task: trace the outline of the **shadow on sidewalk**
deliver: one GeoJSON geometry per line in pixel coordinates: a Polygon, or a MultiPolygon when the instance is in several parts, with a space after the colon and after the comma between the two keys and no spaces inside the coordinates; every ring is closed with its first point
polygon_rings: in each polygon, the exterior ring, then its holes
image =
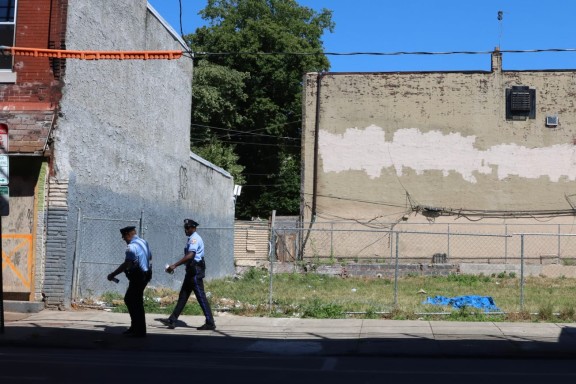
{"type": "Polygon", "coordinates": [[[461,335],[437,335],[433,338],[408,333],[391,335],[390,337],[365,337],[359,338],[357,334],[338,333],[329,338],[309,332],[289,333],[268,328],[258,331],[221,330],[211,331],[197,331],[190,327],[173,330],[150,326],[147,338],[127,338],[121,334],[126,328],[122,326],[96,325],[102,330],[95,330],[93,325],[88,329],[70,328],[60,328],[55,324],[51,326],[6,326],[4,335],[0,335],[0,346],[127,350],[141,350],[175,352],[193,352],[228,354],[307,355],[334,356],[342,355],[353,356],[420,357],[480,357],[484,358],[499,357],[534,357],[549,358],[576,357],[576,328],[563,328],[559,338],[538,337],[538,339],[519,336],[514,337],[461,335]]]}

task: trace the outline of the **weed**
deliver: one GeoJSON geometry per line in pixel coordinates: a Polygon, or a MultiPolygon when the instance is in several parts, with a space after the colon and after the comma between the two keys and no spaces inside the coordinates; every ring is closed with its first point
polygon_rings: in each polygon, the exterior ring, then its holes
{"type": "Polygon", "coordinates": [[[413,320],[417,318],[417,317],[414,313],[414,312],[402,310],[397,307],[393,309],[392,310],[389,315],[385,316],[388,318],[394,320],[413,320]]]}
{"type": "Polygon", "coordinates": [[[247,281],[261,280],[262,278],[266,278],[268,277],[268,273],[264,270],[259,268],[251,267],[243,274],[242,278],[247,281]]]}
{"type": "Polygon", "coordinates": [[[477,309],[464,306],[456,311],[451,312],[448,318],[455,321],[487,321],[487,315],[481,311],[477,309]]]}
{"type": "Polygon", "coordinates": [[[548,321],[552,320],[554,316],[553,311],[552,305],[548,303],[539,308],[538,314],[537,316],[538,320],[544,321],[548,321]]]}
{"type": "Polygon", "coordinates": [[[572,258],[562,258],[561,261],[563,265],[568,266],[572,266],[576,265],[576,259],[572,258]]]}
{"type": "Polygon", "coordinates": [[[492,277],[496,277],[500,279],[513,278],[517,277],[515,272],[511,272],[507,273],[504,271],[505,272],[501,272],[496,275],[497,274],[492,274],[492,277]]]}
{"type": "Polygon", "coordinates": [[[344,317],[344,309],[339,305],[331,303],[322,303],[320,300],[316,299],[304,306],[302,316],[304,318],[319,318],[323,319],[332,318],[340,318],[344,317]]]}
{"type": "Polygon", "coordinates": [[[483,275],[478,275],[456,274],[452,273],[443,279],[448,282],[457,283],[461,285],[471,286],[480,283],[486,283],[491,282],[491,277],[483,275]]]}
{"type": "Polygon", "coordinates": [[[576,320],[576,312],[574,308],[575,307],[565,307],[560,311],[559,318],[564,321],[572,321],[576,320]]]}
{"type": "Polygon", "coordinates": [[[365,313],[364,318],[369,319],[377,319],[381,317],[380,315],[376,313],[377,311],[372,307],[371,307],[367,309],[365,313]]]}
{"type": "Polygon", "coordinates": [[[528,311],[524,310],[525,311],[515,312],[511,312],[506,314],[506,320],[509,321],[527,321],[531,320],[532,316],[531,315],[528,311]]]}
{"type": "Polygon", "coordinates": [[[124,296],[119,293],[115,292],[106,292],[102,294],[101,299],[101,300],[109,305],[111,305],[115,302],[119,301],[123,301],[123,297],[124,296]]]}

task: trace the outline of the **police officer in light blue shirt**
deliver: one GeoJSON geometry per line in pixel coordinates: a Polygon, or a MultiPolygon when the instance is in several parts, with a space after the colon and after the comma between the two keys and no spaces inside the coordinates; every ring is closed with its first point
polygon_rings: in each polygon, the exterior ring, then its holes
{"type": "Polygon", "coordinates": [[[184,254],[191,252],[195,252],[194,261],[199,262],[204,259],[204,244],[202,239],[197,232],[193,232],[189,237],[186,246],[184,250],[184,254]]]}
{"type": "Polygon", "coordinates": [[[143,299],[143,292],[152,275],[151,262],[152,258],[152,254],[146,241],[136,235],[136,231],[133,225],[120,229],[123,240],[127,243],[125,254],[125,261],[113,272],[108,275],[108,280],[113,280],[119,273],[124,272],[129,281],[129,284],[124,299],[131,318],[131,326],[123,333],[128,337],[146,337],[146,332],[145,313],[143,299]]]}
{"type": "Polygon", "coordinates": [[[126,248],[126,256],[125,260],[132,263],[128,270],[130,271],[139,269],[147,273],[149,270],[149,263],[151,260],[151,253],[149,249],[148,243],[143,239],[134,234],[126,248]]]}
{"type": "Polygon", "coordinates": [[[191,219],[184,219],[184,226],[185,233],[188,238],[184,252],[184,257],[175,263],[166,267],[166,272],[170,273],[176,269],[179,265],[186,264],[186,273],[179,295],[178,301],[172,313],[168,319],[157,319],[170,328],[174,328],[179,317],[187,302],[189,297],[193,291],[206,319],[205,324],[197,328],[199,330],[215,330],[216,327],[213,315],[208,301],[206,295],[203,282],[205,275],[204,244],[202,239],[196,231],[196,227],[200,224],[191,219]]]}

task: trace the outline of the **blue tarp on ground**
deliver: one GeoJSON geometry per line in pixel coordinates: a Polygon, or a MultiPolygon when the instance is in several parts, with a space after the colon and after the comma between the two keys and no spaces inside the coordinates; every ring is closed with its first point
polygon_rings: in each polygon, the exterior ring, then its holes
{"type": "Polygon", "coordinates": [[[446,306],[451,306],[456,309],[459,309],[465,307],[469,307],[481,309],[487,312],[499,312],[501,311],[495,304],[492,297],[484,296],[469,295],[449,298],[451,297],[438,296],[432,297],[428,297],[422,304],[428,304],[446,306]]]}

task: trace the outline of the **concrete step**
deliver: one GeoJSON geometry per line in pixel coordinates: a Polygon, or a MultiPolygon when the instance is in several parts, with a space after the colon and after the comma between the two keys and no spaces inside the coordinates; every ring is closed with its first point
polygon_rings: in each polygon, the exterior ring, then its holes
{"type": "Polygon", "coordinates": [[[3,307],[5,312],[26,313],[37,313],[45,308],[45,303],[43,302],[18,301],[13,300],[3,300],[3,307]]]}

